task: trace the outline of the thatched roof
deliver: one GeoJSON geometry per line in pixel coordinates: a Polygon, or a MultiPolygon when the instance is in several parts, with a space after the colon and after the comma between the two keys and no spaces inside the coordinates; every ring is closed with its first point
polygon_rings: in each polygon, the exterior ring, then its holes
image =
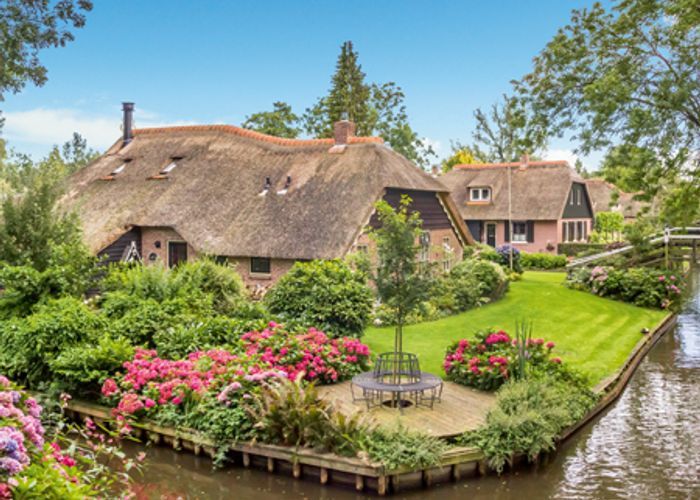
{"type": "MultiPolygon", "coordinates": [[[[305,259],[338,257],[346,253],[370,217],[374,205],[388,187],[446,193],[447,189],[439,182],[387,147],[377,138],[351,137],[347,146],[334,146],[334,139],[295,140],[276,138],[236,127],[219,125],[135,130],[134,140],[124,148],[120,140],[97,160],[72,176],[63,202],[68,208],[77,210],[82,220],[86,241],[94,252],[104,248],[131,226],[170,226],[199,251],[218,255],[305,259]],[[165,176],[159,174],[174,157],[180,157],[175,168],[165,176]],[[273,185],[266,195],[261,196],[267,176],[273,185]],[[279,194],[289,175],[292,181],[286,194],[279,194]],[[121,173],[109,175],[126,160],[130,160],[121,173]]],[[[469,233],[455,212],[453,216],[464,232],[469,233]]]]}
{"type": "Polygon", "coordinates": [[[511,170],[512,213],[514,217],[530,220],[556,220],[561,217],[573,182],[584,182],[565,161],[531,161],[525,166],[517,162],[507,163],[458,165],[439,178],[448,187],[462,215],[465,220],[501,220],[508,219],[509,202],[508,197],[508,171],[511,170]],[[468,190],[472,187],[490,187],[492,192],[490,203],[469,203],[468,190]]]}
{"type": "Polygon", "coordinates": [[[599,178],[594,178],[585,180],[593,208],[595,214],[605,211],[611,211],[620,213],[627,219],[632,219],[637,217],[643,208],[650,204],[635,199],[635,194],[624,192],[619,189],[613,184],[599,178]],[[613,194],[618,192],[617,201],[613,203],[613,194]]]}

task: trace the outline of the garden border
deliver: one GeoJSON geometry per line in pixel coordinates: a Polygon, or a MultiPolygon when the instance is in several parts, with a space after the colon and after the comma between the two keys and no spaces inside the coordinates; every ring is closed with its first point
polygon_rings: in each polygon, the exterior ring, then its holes
{"type": "MultiPolygon", "coordinates": [[[[245,467],[260,467],[271,473],[280,472],[290,474],[296,479],[304,477],[316,479],[323,485],[331,483],[354,487],[358,491],[372,489],[380,496],[406,489],[430,486],[471,476],[484,475],[489,472],[485,457],[478,449],[470,447],[453,447],[443,454],[439,465],[421,469],[406,467],[388,470],[383,465],[356,458],[344,457],[330,453],[319,453],[309,449],[245,442],[229,446],[228,455],[233,463],[245,467]]],[[[598,384],[593,391],[603,395],[599,402],[578,422],[563,431],[558,440],[558,444],[569,438],[591,421],[618,398],[642,360],[652,347],[669,331],[676,325],[677,315],[671,312],[651,332],[639,340],[623,365],[612,375],[598,384]]],[[[157,445],[164,443],[179,451],[183,449],[198,455],[205,453],[213,459],[218,452],[215,443],[195,431],[163,427],[148,421],[133,424],[136,434],[157,445]]],[[[67,416],[77,420],[84,420],[89,417],[100,424],[111,418],[111,409],[97,404],[73,399],[66,404],[67,416]]],[[[517,464],[524,462],[526,457],[517,455],[512,463],[517,464]]]]}

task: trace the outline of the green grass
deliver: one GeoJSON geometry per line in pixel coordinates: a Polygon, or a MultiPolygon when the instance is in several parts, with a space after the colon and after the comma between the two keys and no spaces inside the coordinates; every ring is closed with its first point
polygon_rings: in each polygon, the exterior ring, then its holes
{"type": "MultiPolygon", "coordinates": [[[[598,297],[588,293],[569,289],[564,286],[565,273],[531,272],[524,273],[522,280],[511,284],[510,290],[503,299],[483,307],[435,321],[411,325],[404,328],[404,350],[418,354],[422,370],[443,375],[442,362],[446,348],[452,341],[464,338],[471,339],[476,331],[493,327],[514,334],[516,321],[527,319],[533,322],[533,336],[556,342],[555,353],[568,363],[589,375],[594,384],[616,371],[624,362],[641,337],[641,328],[653,329],[665,316],[666,312],[641,308],[628,304],[598,297]]],[[[363,339],[373,353],[389,351],[393,348],[394,327],[371,328],[365,331],[363,339]]]]}

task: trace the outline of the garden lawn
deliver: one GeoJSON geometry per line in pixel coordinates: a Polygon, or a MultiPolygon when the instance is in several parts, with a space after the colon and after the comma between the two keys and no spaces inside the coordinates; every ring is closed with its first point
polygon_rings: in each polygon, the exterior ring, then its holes
{"type": "MultiPolygon", "coordinates": [[[[445,376],[441,366],[447,346],[453,341],[464,338],[472,339],[476,331],[489,328],[502,329],[514,336],[516,321],[531,320],[533,324],[533,336],[556,342],[555,354],[590,376],[593,385],[619,369],[642,336],[640,332],[645,326],[651,330],[669,313],[663,311],[646,309],[596,296],[586,292],[572,290],[564,286],[565,273],[524,272],[522,281],[511,283],[510,290],[504,298],[492,304],[439,320],[406,326],[404,330],[404,350],[415,353],[419,356],[422,370],[445,376]]],[[[393,350],[394,327],[368,328],[362,340],[369,346],[373,354],[393,350]]]]}

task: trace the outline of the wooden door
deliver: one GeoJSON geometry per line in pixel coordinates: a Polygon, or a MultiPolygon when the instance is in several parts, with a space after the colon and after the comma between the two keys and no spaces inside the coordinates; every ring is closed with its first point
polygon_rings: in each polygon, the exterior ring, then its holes
{"type": "Polygon", "coordinates": [[[168,242],[168,264],[170,268],[177,266],[179,263],[187,261],[187,243],[183,242],[168,242]]]}
{"type": "Polygon", "coordinates": [[[486,223],[486,241],[487,245],[494,247],[496,246],[496,223],[486,223]]]}

